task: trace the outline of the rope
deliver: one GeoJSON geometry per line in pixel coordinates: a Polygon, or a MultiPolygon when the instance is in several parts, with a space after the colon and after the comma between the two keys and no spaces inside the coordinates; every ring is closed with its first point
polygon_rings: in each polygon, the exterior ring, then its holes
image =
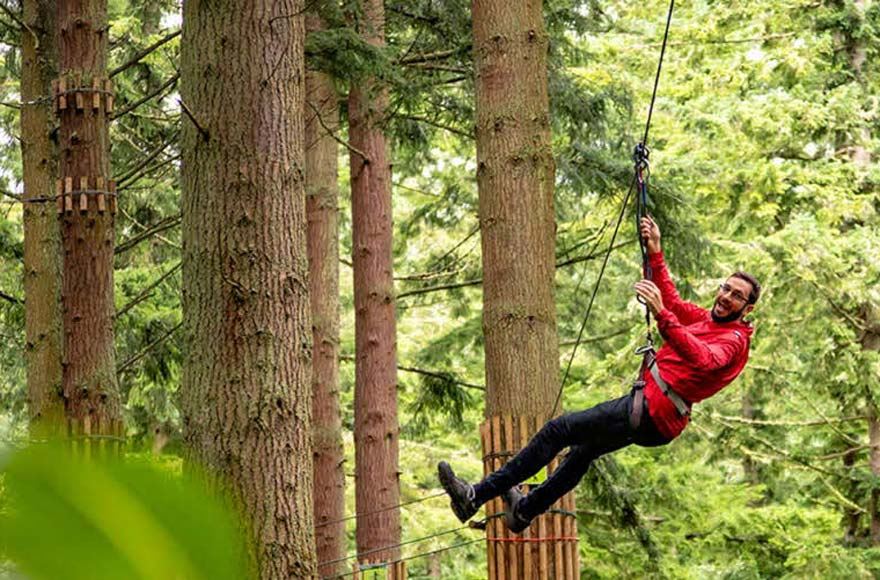
{"type": "Polygon", "coordinates": [[[519,537],[503,538],[499,537],[487,538],[487,541],[493,542],[512,543],[544,543],[558,541],[571,541],[578,542],[578,536],[552,536],[544,538],[519,537]]]}
{"type": "Polygon", "coordinates": [[[662,65],[666,50],[671,21],[674,9],[674,0],[670,0],[663,41],[654,83],[653,91],[642,144],[647,145],[648,139],[648,135],[651,123],[654,106],[658,89],[662,65]]]}
{"type": "Polygon", "coordinates": [[[315,525],[315,529],[330,525],[347,521],[352,519],[356,519],[362,517],[396,509],[406,506],[418,503],[446,495],[445,491],[410,501],[400,503],[396,505],[371,511],[358,513],[342,518],[325,522],[315,525]]]}
{"type": "MultiPolygon", "coordinates": [[[[420,553],[393,561],[385,564],[387,565],[394,564],[400,562],[407,561],[448,551],[476,543],[485,541],[485,538],[478,538],[480,539],[471,540],[448,546],[432,551],[420,553]]],[[[351,571],[337,575],[325,577],[321,580],[335,580],[353,575],[358,571],[351,571]]]]}
{"type": "Polygon", "coordinates": [[[392,549],[411,544],[417,543],[438,537],[454,533],[462,530],[472,528],[468,525],[464,525],[459,527],[416,539],[404,541],[397,544],[384,546],[368,550],[332,560],[317,563],[319,568],[329,565],[369,555],[374,553],[392,549]]]}
{"type": "Polygon", "coordinates": [[[552,409],[549,418],[555,417],[571,368],[578,347],[582,341],[583,334],[588,320],[602,279],[611,253],[631,195],[636,180],[633,180],[621,206],[621,208],[610,243],[604,256],[600,272],[594,285],[590,300],[580,327],[577,338],[573,347],[567,363],[565,372],[552,409]]]}
{"type": "MultiPolygon", "coordinates": [[[[670,0],[663,41],[657,67],[649,110],[642,142],[636,149],[637,154],[642,153],[636,160],[635,174],[622,205],[616,226],[598,276],[575,343],[569,358],[550,416],[555,416],[565,387],[576,352],[582,340],[583,334],[593,306],[605,269],[634,186],[639,185],[639,198],[637,202],[637,220],[641,217],[641,212],[645,211],[647,203],[647,177],[649,173],[647,165],[647,142],[655,104],[663,62],[665,55],[674,7],[674,0],[670,0]]],[[[643,261],[643,273],[648,275],[647,254],[637,226],[636,232],[639,238],[643,261]]],[[[648,338],[650,343],[650,312],[646,309],[646,318],[649,328],[648,338]]]]}

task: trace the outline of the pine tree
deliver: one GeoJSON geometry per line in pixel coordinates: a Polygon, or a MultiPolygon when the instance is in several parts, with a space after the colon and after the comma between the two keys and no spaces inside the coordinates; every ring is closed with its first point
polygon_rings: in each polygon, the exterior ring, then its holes
{"type": "Polygon", "coordinates": [[[110,193],[109,116],[111,98],[105,93],[107,69],[107,0],[75,0],[57,3],[56,21],[59,56],[58,113],[60,120],[58,135],[60,154],[59,189],[65,192],[59,203],[62,210],[63,276],[61,295],[63,307],[63,391],[73,438],[82,437],[87,446],[94,437],[121,436],[121,405],[118,387],[113,326],[114,314],[113,258],[115,197],[110,193]]]}
{"type": "Polygon", "coordinates": [[[316,575],[312,496],[311,370],[311,323],[308,281],[304,179],[304,122],[303,1],[263,1],[187,2],[184,6],[184,32],[181,47],[181,92],[185,121],[182,128],[183,305],[186,348],[181,389],[182,420],[188,460],[203,466],[231,488],[252,533],[250,552],[262,579],[307,578],[316,575]]]}
{"type": "MultiPolygon", "coordinates": [[[[396,329],[392,258],[391,170],[389,165],[386,140],[382,128],[388,105],[388,91],[377,78],[365,77],[352,84],[348,100],[350,141],[353,151],[350,156],[351,167],[356,363],[355,408],[356,482],[356,506],[358,512],[385,510],[358,518],[356,536],[358,553],[400,543],[400,517],[397,509],[387,509],[399,504],[397,385],[396,366],[396,329]]],[[[363,0],[358,3],[357,31],[365,42],[377,47],[385,46],[383,0],[363,0]]],[[[399,548],[371,552],[370,559],[390,561],[398,557],[399,548]]]]}
{"type": "MultiPolygon", "coordinates": [[[[344,501],[345,474],[343,469],[344,457],[339,399],[339,275],[338,177],[337,144],[332,133],[338,130],[339,122],[338,97],[330,76],[322,71],[306,70],[305,140],[306,144],[306,193],[308,228],[308,244],[313,330],[313,408],[314,504],[318,563],[341,559],[345,554],[344,501]]],[[[320,576],[331,576],[342,572],[343,562],[318,568],[320,576]]],[[[317,14],[309,14],[306,20],[308,32],[320,30],[323,23],[317,14]]]]}
{"type": "Polygon", "coordinates": [[[26,0],[23,4],[23,20],[28,26],[22,33],[22,65],[21,96],[24,103],[21,112],[21,138],[24,196],[25,201],[23,214],[24,236],[24,282],[26,299],[27,373],[28,403],[32,433],[39,436],[63,433],[66,429],[64,400],[62,396],[62,367],[61,252],[60,229],[53,196],[58,175],[58,148],[53,136],[57,123],[52,96],[52,83],[58,76],[58,57],[55,36],[55,2],[50,0],[26,0]]]}

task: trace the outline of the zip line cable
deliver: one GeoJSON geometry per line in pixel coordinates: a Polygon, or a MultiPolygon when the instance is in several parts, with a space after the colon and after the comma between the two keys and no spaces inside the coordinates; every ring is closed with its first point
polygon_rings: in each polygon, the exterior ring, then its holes
{"type": "Polygon", "coordinates": [[[368,550],[332,560],[318,563],[318,568],[361,557],[375,553],[400,547],[407,545],[421,542],[438,537],[450,534],[466,529],[474,529],[468,525],[464,525],[459,527],[419,538],[414,539],[401,542],[397,544],[384,546],[368,550]]]}
{"type": "MultiPolygon", "coordinates": [[[[647,179],[649,172],[647,161],[648,154],[647,143],[661,72],[666,50],[674,7],[674,0],[670,0],[662,45],[655,76],[652,94],[643,139],[636,148],[634,156],[635,166],[634,176],[623,202],[613,236],[606,253],[574,345],[571,352],[556,399],[550,414],[550,419],[556,414],[570,371],[578,347],[582,341],[582,337],[594,303],[612,249],[630,197],[634,187],[638,185],[636,220],[640,219],[646,211],[647,205],[647,179]]],[[[650,274],[647,262],[647,254],[644,240],[639,236],[638,223],[636,230],[642,255],[643,269],[643,275],[650,274]]],[[[651,343],[650,324],[650,313],[646,307],[646,320],[649,327],[647,342],[651,343]]]]}
{"type": "Polygon", "coordinates": [[[393,506],[365,512],[361,512],[342,518],[320,523],[314,526],[317,529],[325,526],[343,522],[362,517],[392,510],[402,507],[418,503],[446,495],[445,491],[405,502],[400,503],[393,506]]]}
{"type": "MultiPolygon", "coordinates": [[[[412,560],[463,547],[479,542],[484,542],[486,538],[479,538],[473,540],[462,542],[444,547],[436,550],[420,553],[386,563],[386,566],[400,562],[412,560]]],[[[356,571],[350,571],[340,574],[322,578],[322,580],[335,580],[351,576],[358,572],[356,571]]]]}

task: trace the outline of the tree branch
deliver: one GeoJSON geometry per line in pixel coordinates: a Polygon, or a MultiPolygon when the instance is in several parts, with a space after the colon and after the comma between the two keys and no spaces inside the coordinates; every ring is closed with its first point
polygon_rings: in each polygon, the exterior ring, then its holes
{"type": "Polygon", "coordinates": [[[117,320],[124,315],[134,307],[149,297],[155,289],[167,279],[181,268],[183,262],[178,262],[178,263],[162,275],[155,281],[144,289],[134,298],[118,310],[115,315],[117,320]]]}
{"type": "Polygon", "coordinates": [[[785,421],[763,420],[749,419],[741,417],[728,416],[712,413],[709,415],[712,419],[755,426],[776,426],[787,427],[810,426],[825,426],[834,423],[839,423],[861,421],[865,421],[868,417],[864,415],[844,417],[835,419],[827,418],[817,419],[805,421],[785,421]]]}
{"type": "MultiPolygon", "coordinates": [[[[450,381],[450,377],[455,375],[451,373],[444,373],[411,367],[397,365],[397,369],[402,371],[445,380],[462,387],[485,391],[485,386],[474,384],[456,380],[454,378],[450,381]]],[[[355,357],[351,355],[341,354],[338,360],[348,362],[355,362],[355,357]]]]}
{"type": "Polygon", "coordinates": [[[153,341],[138,353],[127,360],[117,368],[117,375],[121,375],[127,370],[144,357],[151,351],[171,337],[183,324],[183,320],[164,334],[153,341]]]}
{"type": "Polygon", "coordinates": [[[397,115],[401,118],[423,123],[449,132],[466,138],[473,141],[475,138],[474,134],[459,129],[454,127],[443,124],[423,116],[413,115],[397,115]]]}
{"type": "Polygon", "coordinates": [[[20,19],[18,15],[11,10],[2,0],[0,0],[0,9],[10,17],[21,30],[27,30],[33,37],[36,46],[39,46],[39,39],[36,33],[25,23],[20,19]]]}
{"type": "Polygon", "coordinates": [[[181,223],[181,215],[177,214],[163,219],[149,227],[142,232],[117,245],[113,253],[117,255],[130,250],[144,240],[174,227],[181,223]]]}
{"type": "Polygon", "coordinates": [[[333,138],[336,142],[345,147],[350,151],[358,155],[363,159],[365,163],[369,163],[370,161],[369,157],[361,151],[349,143],[343,140],[331,130],[325,122],[318,108],[310,101],[306,100],[307,105],[310,107],[319,123],[326,133],[333,138]]]}
{"type": "Polygon", "coordinates": [[[108,76],[111,78],[123,72],[138,63],[144,58],[168,42],[172,40],[181,34],[181,30],[176,30],[143,49],[137,53],[127,62],[111,70],[108,76]]]}
{"type": "Polygon", "coordinates": [[[470,50],[470,44],[466,47],[462,47],[454,49],[414,55],[402,58],[397,61],[397,64],[408,65],[417,64],[436,61],[445,59],[465,51],[470,50]]]}
{"type": "Polygon", "coordinates": [[[452,382],[452,383],[463,387],[485,391],[486,390],[484,386],[464,382],[453,379],[451,379],[452,373],[445,374],[422,369],[398,365],[397,369],[408,372],[452,382]]]}
{"type": "MultiPolygon", "coordinates": [[[[424,294],[439,291],[479,285],[482,284],[483,278],[434,286],[427,287],[399,293],[396,297],[398,300],[406,297],[424,294]]],[[[557,263],[555,267],[559,268],[586,261],[593,260],[603,255],[605,250],[601,253],[595,254],[590,254],[570,259],[557,263]]],[[[634,241],[627,241],[614,246],[612,250],[617,249],[633,242],[634,241]]]]}
{"type": "Polygon", "coordinates": [[[9,302],[16,305],[23,305],[24,301],[17,297],[6,293],[0,290],[0,298],[9,302]]]}
{"type": "Polygon", "coordinates": [[[117,179],[117,184],[120,188],[124,185],[134,176],[148,164],[164,151],[169,145],[177,139],[178,135],[176,130],[173,135],[145,157],[135,166],[117,179]]]}
{"type": "Polygon", "coordinates": [[[159,87],[152,92],[144,96],[140,99],[129,105],[111,116],[111,120],[115,120],[121,117],[135,109],[144,103],[150,100],[177,82],[180,77],[180,73],[176,73],[159,87]]]}

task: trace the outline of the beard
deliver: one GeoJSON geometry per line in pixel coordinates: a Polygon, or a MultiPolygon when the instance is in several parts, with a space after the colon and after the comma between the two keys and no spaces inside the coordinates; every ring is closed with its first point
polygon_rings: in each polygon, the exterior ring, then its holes
{"type": "Polygon", "coordinates": [[[713,321],[717,323],[726,323],[735,321],[741,318],[745,309],[747,305],[744,305],[741,309],[737,310],[731,310],[728,314],[724,316],[720,316],[716,314],[716,309],[718,305],[717,300],[714,306],[711,311],[711,316],[713,321]]]}

